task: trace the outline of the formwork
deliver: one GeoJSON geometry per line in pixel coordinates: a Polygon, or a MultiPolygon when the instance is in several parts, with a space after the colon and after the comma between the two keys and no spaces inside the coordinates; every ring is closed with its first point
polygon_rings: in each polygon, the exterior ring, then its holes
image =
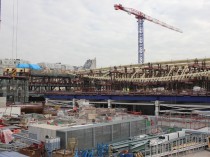
{"type": "Polygon", "coordinates": [[[137,118],[129,119],[125,119],[123,120],[106,123],[94,124],[83,126],[70,127],[70,128],[59,130],[56,131],[56,136],[61,138],[61,148],[66,149],[68,148],[68,142],[69,138],[76,138],[78,141],[78,148],[80,149],[84,149],[96,147],[97,144],[105,143],[104,144],[108,143],[115,142],[127,139],[130,137],[148,133],[148,132],[145,119],[141,117],[135,117],[137,118]]]}

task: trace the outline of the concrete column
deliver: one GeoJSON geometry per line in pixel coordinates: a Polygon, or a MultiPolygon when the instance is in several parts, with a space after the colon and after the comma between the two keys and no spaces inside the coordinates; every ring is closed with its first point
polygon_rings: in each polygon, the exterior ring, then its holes
{"type": "Polygon", "coordinates": [[[160,108],[159,109],[160,105],[160,103],[157,99],[155,102],[155,116],[159,116],[159,112],[160,108]]]}
{"type": "Polygon", "coordinates": [[[111,105],[111,99],[108,99],[107,103],[108,101],[108,108],[112,108],[111,105]]]}
{"type": "Polygon", "coordinates": [[[72,100],[73,109],[74,108],[76,103],[76,99],[74,97],[72,100]]]}
{"type": "Polygon", "coordinates": [[[49,98],[45,98],[45,105],[48,105],[48,102],[49,98]]]}
{"type": "Polygon", "coordinates": [[[133,111],[136,111],[136,105],[133,105],[133,111]]]}

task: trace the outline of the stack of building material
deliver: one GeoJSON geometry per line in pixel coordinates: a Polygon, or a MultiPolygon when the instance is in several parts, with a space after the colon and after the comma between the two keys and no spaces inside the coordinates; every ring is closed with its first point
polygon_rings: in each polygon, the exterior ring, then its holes
{"type": "Polygon", "coordinates": [[[33,113],[31,114],[22,114],[21,116],[21,120],[19,126],[24,127],[26,127],[30,125],[41,123],[47,123],[47,122],[49,119],[44,116],[46,115],[33,113]]]}
{"type": "Polygon", "coordinates": [[[20,107],[16,107],[10,106],[12,107],[1,107],[0,110],[0,117],[4,116],[2,115],[7,115],[11,117],[12,116],[16,117],[21,114],[21,108],[20,107]]]}
{"type": "Polygon", "coordinates": [[[88,119],[82,118],[84,119],[76,119],[76,124],[79,125],[83,125],[87,123],[88,123],[88,119]]]}
{"type": "Polygon", "coordinates": [[[123,113],[127,112],[127,108],[115,108],[116,112],[120,112],[123,113]]]}
{"type": "Polygon", "coordinates": [[[92,120],[97,120],[99,122],[104,121],[108,115],[110,117],[115,115],[116,111],[115,113],[115,109],[103,108],[97,108],[90,106],[84,106],[82,107],[81,108],[81,109],[79,113],[79,118],[81,119],[85,119],[87,123],[88,122],[92,122],[92,120]]]}
{"type": "Polygon", "coordinates": [[[91,120],[96,119],[97,115],[98,114],[88,114],[88,120],[91,120]]]}
{"type": "MultiPolygon", "coordinates": [[[[18,150],[21,154],[27,155],[29,157],[41,157],[44,153],[44,152],[43,148],[38,148],[38,149],[32,146],[30,147],[23,148],[18,150]]],[[[18,157],[20,156],[15,156],[18,157]]]]}
{"type": "Polygon", "coordinates": [[[96,117],[97,116],[96,113],[96,108],[91,106],[85,106],[81,107],[81,109],[79,113],[79,117],[82,118],[88,119],[88,115],[90,114],[90,117],[93,113],[96,117]]]}
{"type": "Polygon", "coordinates": [[[53,120],[55,124],[60,125],[60,126],[62,125],[66,126],[64,125],[68,125],[68,126],[76,124],[75,118],[71,116],[65,116],[63,117],[55,117],[55,119],[53,120]]]}
{"type": "Polygon", "coordinates": [[[68,157],[73,156],[71,152],[72,151],[66,150],[62,149],[64,150],[60,150],[53,152],[53,153],[52,157],[68,157]]]}
{"type": "MultiPolygon", "coordinates": [[[[80,108],[79,115],[79,119],[82,120],[82,119],[86,120],[86,122],[86,123],[91,122],[93,121],[91,120],[96,120],[96,122],[106,122],[107,120],[109,121],[115,119],[120,120],[125,119],[122,117],[131,117],[125,112],[126,110],[124,108],[120,109],[104,108],[97,108],[90,106],[83,106],[81,107],[80,108]]],[[[85,123],[85,122],[84,120],[82,124],[85,123]]],[[[80,124],[82,123],[77,123],[80,124]]]]}
{"type": "Polygon", "coordinates": [[[116,110],[115,109],[107,108],[97,108],[96,113],[100,115],[105,115],[103,114],[111,115],[115,115],[116,114],[116,110]]]}

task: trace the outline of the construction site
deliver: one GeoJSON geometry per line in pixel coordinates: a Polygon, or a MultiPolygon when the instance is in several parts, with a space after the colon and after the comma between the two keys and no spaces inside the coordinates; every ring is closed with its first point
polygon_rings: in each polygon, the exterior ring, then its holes
{"type": "MultiPolygon", "coordinates": [[[[3,73],[1,77],[1,112],[2,116],[1,121],[1,148],[2,152],[18,152],[27,156],[106,156],[135,156],[139,157],[144,156],[183,156],[191,153],[202,152],[209,147],[210,124],[209,99],[210,84],[209,79],[210,59],[207,58],[203,59],[198,59],[174,61],[120,66],[96,69],[90,69],[75,71],[42,68],[40,65],[40,70],[36,70],[31,68],[20,68],[12,67],[3,69],[3,73]]],[[[27,63],[18,63],[18,65],[24,65],[27,63]]]]}
{"type": "Polygon", "coordinates": [[[120,4],[115,4],[113,9],[122,11],[134,16],[137,20],[138,24],[138,64],[120,65],[97,68],[96,63],[96,58],[86,60],[83,66],[76,66],[68,64],[44,62],[35,63],[27,60],[19,59],[0,59],[0,157],[16,156],[19,157],[141,157],[198,156],[206,157],[210,155],[210,58],[196,58],[188,59],[151,62],[145,63],[144,32],[143,21],[148,21],[181,34],[182,30],[160,21],[132,8],[127,8],[120,4]]]}

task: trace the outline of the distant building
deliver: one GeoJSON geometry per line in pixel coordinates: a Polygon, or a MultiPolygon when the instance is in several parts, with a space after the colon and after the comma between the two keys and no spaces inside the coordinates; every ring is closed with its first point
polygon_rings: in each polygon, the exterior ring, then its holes
{"type": "Polygon", "coordinates": [[[88,69],[95,69],[96,67],[96,58],[94,59],[88,59],[83,66],[74,66],[66,64],[56,63],[50,63],[42,62],[37,64],[40,65],[43,69],[48,70],[52,70],[59,71],[57,70],[66,71],[74,71],[88,69]]]}
{"type": "MultiPolygon", "coordinates": [[[[59,72],[69,71],[73,71],[89,69],[95,69],[96,67],[96,58],[92,59],[88,59],[83,66],[75,66],[66,64],[56,63],[51,63],[43,62],[37,64],[44,70],[51,71],[52,71],[56,73],[59,72]]],[[[0,76],[3,75],[4,70],[7,68],[13,68],[17,67],[18,64],[24,64],[22,63],[30,64],[30,62],[25,60],[19,59],[0,59],[0,76]]]]}
{"type": "Polygon", "coordinates": [[[82,68],[85,69],[95,69],[96,67],[96,58],[92,59],[88,59],[85,63],[82,68]]]}

